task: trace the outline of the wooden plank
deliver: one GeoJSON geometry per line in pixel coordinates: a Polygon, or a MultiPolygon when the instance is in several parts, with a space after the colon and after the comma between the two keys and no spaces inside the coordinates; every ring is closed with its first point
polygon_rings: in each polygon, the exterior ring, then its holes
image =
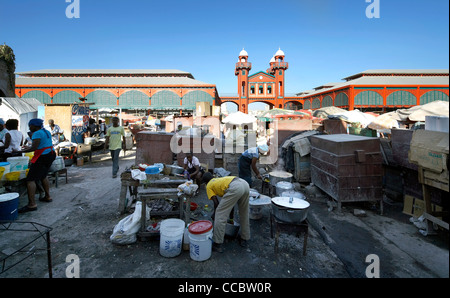
{"type": "Polygon", "coordinates": [[[426,212],[424,213],[423,214],[424,218],[433,222],[446,229],[447,230],[449,230],[449,223],[447,223],[440,219],[435,217],[430,214],[426,212]]]}

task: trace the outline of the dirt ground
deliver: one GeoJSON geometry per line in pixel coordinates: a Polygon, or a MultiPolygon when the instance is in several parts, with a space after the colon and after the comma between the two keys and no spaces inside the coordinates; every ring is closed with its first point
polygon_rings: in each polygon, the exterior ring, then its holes
{"type": "MultiPolygon", "coordinates": [[[[364,260],[368,254],[379,254],[381,264],[381,277],[448,277],[448,243],[439,238],[425,239],[417,233],[416,228],[391,216],[379,216],[376,210],[366,210],[368,216],[361,218],[353,216],[351,207],[344,208],[342,215],[328,210],[327,201],[315,198],[312,202],[308,218],[310,223],[306,257],[302,255],[303,237],[298,238],[294,235],[280,234],[278,255],[274,251],[275,240],[271,237],[269,207],[263,209],[263,218],[251,221],[251,238],[249,250],[240,247],[236,240],[226,239],[224,253],[213,252],[209,260],[202,262],[192,260],[188,251],[184,251],[176,258],[167,258],[159,255],[159,240],[155,239],[122,246],[111,243],[110,239],[114,226],[128,214],[119,214],[117,210],[120,190],[120,178],[111,179],[111,161],[106,154],[96,154],[92,163],[80,167],[74,166],[68,168],[68,184],[60,177],[58,188],[51,186],[52,203],[38,202],[38,211],[19,215],[18,221],[35,222],[52,228],[50,235],[53,277],[66,278],[66,270],[71,263],[65,261],[68,255],[77,255],[80,261],[80,277],[85,278],[342,278],[365,277],[365,271],[368,265],[364,260]],[[416,256],[416,248],[411,249],[411,244],[433,256],[416,256]],[[397,233],[404,234],[401,242],[397,233]]],[[[49,277],[46,251],[36,251],[33,255],[2,274],[0,278],[40,278],[49,277]]],[[[7,237],[0,237],[0,252],[6,255],[28,238],[27,232],[10,232],[7,237]]],[[[124,158],[121,153],[120,172],[134,164],[135,151],[129,151],[124,158]]],[[[208,202],[203,186],[199,195],[192,200],[201,206],[208,202]]],[[[397,214],[396,206],[385,206],[385,212],[392,215],[397,214]]],[[[45,243],[41,238],[34,246],[45,247],[45,243]]],[[[26,197],[21,197],[20,206],[27,203],[26,197]]]]}

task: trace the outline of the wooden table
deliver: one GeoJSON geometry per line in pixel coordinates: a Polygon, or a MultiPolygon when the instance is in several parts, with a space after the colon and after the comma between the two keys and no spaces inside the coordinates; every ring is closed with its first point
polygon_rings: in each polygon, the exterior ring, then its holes
{"type": "Polygon", "coordinates": [[[171,179],[158,179],[146,180],[142,181],[132,179],[130,175],[122,175],[121,180],[121,189],[119,198],[119,202],[118,211],[122,214],[127,211],[127,194],[129,190],[131,192],[129,193],[137,198],[139,192],[137,187],[150,188],[165,188],[170,187],[175,189],[181,184],[185,183],[188,180],[179,178],[172,176],[166,176],[160,175],[165,178],[168,177],[171,179]]]}

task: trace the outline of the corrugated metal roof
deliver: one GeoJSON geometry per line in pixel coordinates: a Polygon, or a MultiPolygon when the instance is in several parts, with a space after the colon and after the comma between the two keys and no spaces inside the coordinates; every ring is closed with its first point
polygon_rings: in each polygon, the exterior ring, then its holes
{"type": "Polygon", "coordinates": [[[21,75],[42,74],[183,74],[192,75],[188,72],[174,69],[43,69],[45,70],[40,70],[19,72],[15,74],[21,75]]]}
{"type": "Polygon", "coordinates": [[[69,86],[76,85],[76,86],[91,85],[105,86],[106,85],[110,86],[129,85],[145,85],[149,86],[158,85],[213,85],[211,84],[186,77],[18,77],[16,80],[16,86],[33,85],[69,86]]]}
{"type": "Polygon", "coordinates": [[[425,77],[405,76],[375,76],[371,77],[367,76],[344,82],[333,86],[329,88],[325,88],[314,91],[302,96],[309,96],[326,92],[334,90],[340,88],[352,85],[359,86],[371,86],[376,85],[385,86],[405,86],[409,85],[413,86],[422,85],[449,85],[449,77],[441,76],[429,76],[425,77]]]}
{"type": "Polygon", "coordinates": [[[345,78],[342,80],[347,80],[352,79],[358,77],[362,75],[373,74],[379,75],[382,74],[387,74],[385,75],[392,74],[429,74],[427,75],[434,74],[449,74],[449,69],[374,69],[372,70],[367,70],[360,73],[355,74],[345,78]]]}
{"type": "Polygon", "coordinates": [[[36,107],[40,106],[44,105],[37,100],[38,99],[33,98],[21,99],[23,98],[18,98],[2,97],[2,103],[7,105],[18,114],[20,115],[26,113],[32,112],[36,112],[38,108],[36,107]]]}

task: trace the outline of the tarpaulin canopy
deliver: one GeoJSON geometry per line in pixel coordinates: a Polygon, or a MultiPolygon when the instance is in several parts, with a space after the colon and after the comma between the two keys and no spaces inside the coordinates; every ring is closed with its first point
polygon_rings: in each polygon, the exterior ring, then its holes
{"type": "Polygon", "coordinates": [[[254,116],[240,112],[239,110],[238,112],[232,113],[222,120],[223,123],[227,124],[238,125],[245,124],[249,124],[254,122],[257,120],[254,116]]]}

